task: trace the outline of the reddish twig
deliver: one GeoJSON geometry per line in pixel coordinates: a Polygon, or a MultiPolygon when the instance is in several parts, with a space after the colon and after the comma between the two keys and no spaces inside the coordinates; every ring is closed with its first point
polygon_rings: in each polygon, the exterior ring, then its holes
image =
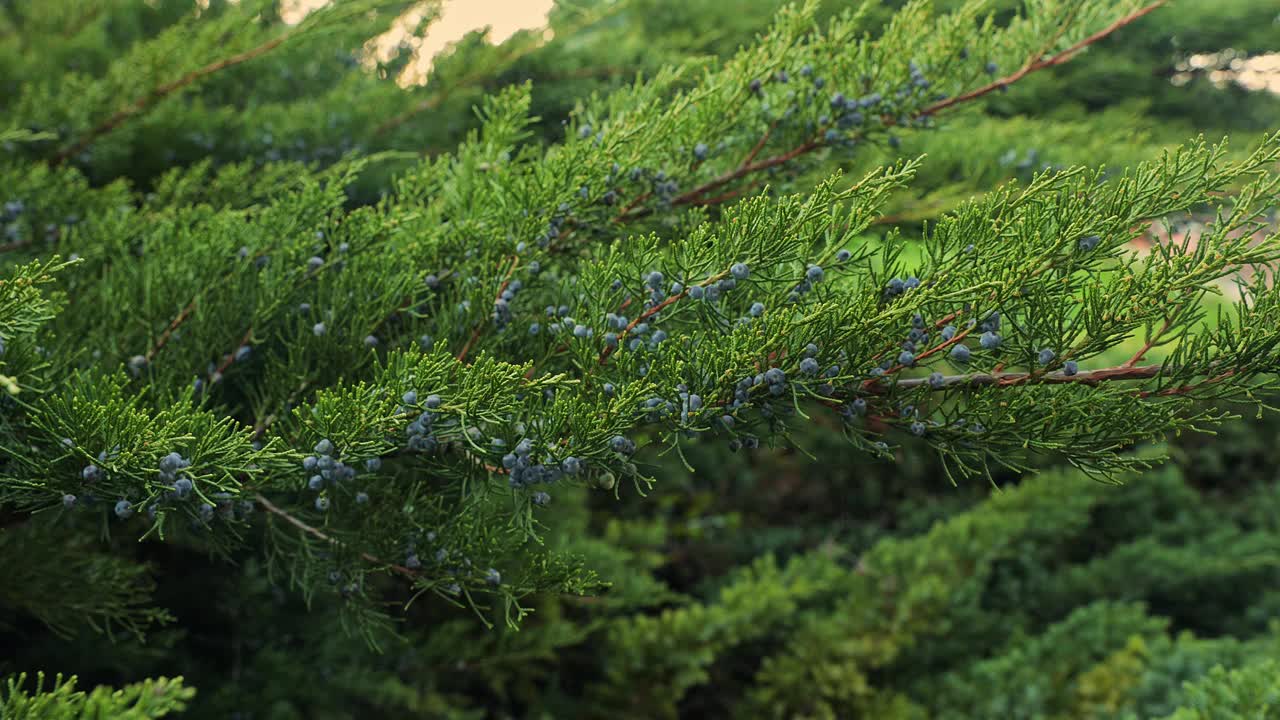
{"type": "MultiPolygon", "coordinates": [[[[688,295],[688,287],[679,293],[668,297],[653,307],[641,313],[635,318],[622,330],[618,333],[617,344],[611,347],[607,345],[601,352],[598,363],[603,365],[616,348],[636,326],[688,295]]],[[[728,273],[720,273],[696,285],[704,287],[720,280],[725,277],[728,273]]],[[[620,307],[624,308],[630,303],[630,298],[620,307]]]]}
{"type": "Polygon", "coordinates": [[[284,42],[290,36],[286,34],[276,37],[256,47],[189,72],[176,80],[158,86],[145,96],[117,112],[92,129],[78,141],[58,153],[53,160],[54,165],[60,164],[69,158],[78,154],[100,137],[110,132],[132,117],[141,113],[160,100],[202,78],[227,68],[235,66],[256,58],[269,52],[284,42]]]}
{"type": "Polygon", "coordinates": [[[1172,317],[1167,317],[1160,328],[1153,333],[1139,350],[1124,363],[1121,367],[1132,367],[1142,360],[1145,356],[1155,345],[1159,340],[1170,328],[1173,321],[1172,317]]]}
{"type": "Polygon", "coordinates": [[[197,302],[194,298],[188,305],[183,308],[180,312],[168,325],[157,340],[148,350],[145,356],[148,363],[152,361],[156,355],[167,343],[176,330],[182,325],[195,309],[197,302]]]}
{"type": "MultiPolygon", "coordinates": [[[[971,91],[925,107],[913,116],[918,117],[932,115],[950,107],[982,97],[1001,88],[1005,87],[1038,70],[1065,63],[1081,50],[1093,44],[1166,4],[1168,0],[1158,0],[1135,11],[1076,43],[1069,48],[1049,58],[1032,58],[1016,72],[971,91]]],[[[708,192],[749,174],[782,164],[825,146],[823,141],[812,139],[787,152],[758,162],[747,162],[673,199],[672,205],[689,204],[708,192]]],[[[633,209],[647,194],[632,203],[618,219],[632,219],[649,214],[647,209],[633,209]]],[[[747,157],[753,160],[762,143],[747,157]]]]}
{"type": "MultiPolygon", "coordinates": [[[[519,263],[519,256],[513,256],[509,267],[503,276],[502,280],[495,295],[494,304],[500,298],[509,285],[511,277],[519,263]]],[[[457,362],[463,362],[471,349],[480,336],[483,328],[482,324],[476,327],[467,341],[456,357],[457,362]]]]}
{"type": "Polygon", "coordinates": [[[923,109],[918,115],[923,116],[930,115],[951,107],[986,95],[1009,85],[1031,73],[1044,68],[1062,64],[1073,58],[1078,52],[1139,19],[1166,4],[1168,0],[1157,0],[1117,20],[1111,24],[1074,44],[1065,50],[1047,58],[1032,59],[1016,72],[971,91],[933,104],[923,109]]]}

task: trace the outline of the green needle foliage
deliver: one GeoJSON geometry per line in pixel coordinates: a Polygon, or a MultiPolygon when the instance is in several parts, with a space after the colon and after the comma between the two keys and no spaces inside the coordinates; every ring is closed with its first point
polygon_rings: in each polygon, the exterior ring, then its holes
{"type": "MultiPolygon", "coordinates": [[[[1216,517],[1178,469],[1156,470],[1169,440],[1266,406],[1280,366],[1280,300],[1273,289],[1280,134],[1240,121],[1235,144],[1132,121],[1137,105],[1086,113],[1068,93],[1044,116],[1008,117],[1057,72],[1171,10],[1134,0],[797,5],[734,18],[714,35],[669,33],[668,24],[716,23],[715,3],[600,2],[556,9],[552,40],[526,33],[497,48],[469,39],[440,60],[424,90],[396,85],[411,47],[379,61],[364,44],[400,19],[413,39],[436,17],[436,3],[340,0],[287,24],[281,3],[40,0],[0,4],[0,242],[0,568],[0,633],[17,651],[0,672],[72,671],[105,684],[85,695],[63,680],[30,691],[18,673],[4,696],[3,717],[155,717],[184,708],[193,691],[157,677],[178,668],[201,689],[193,714],[280,717],[422,716],[833,717],[1195,717],[1199,706],[1264,708],[1280,595],[1267,589],[1251,607],[1225,586],[1272,587],[1280,558],[1274,515],[1216,517]],[[769,513],[770,463],[799,451],[815,498],[801,514],[769,513]],[[665,62],[618,78],[639,51],[617,38],[639,12],[665,62]],[[1194,220],[1194,239],[1136,252],[1134,242],[1194,220]],[[833,495],[868,493],[861,517],[839,513],[833,495]],[[832,465],[865,472],[823,485],[832,465]],[[976,492],[1004,481],[1016,487],[986,499],[976,492]]],[[[1270,485],[1243,483],[1249,502],[1276,507],[1270,485]]],[[[1160,43],[1147,41],[1125,58],[1143,68],[1160,43]]]]}

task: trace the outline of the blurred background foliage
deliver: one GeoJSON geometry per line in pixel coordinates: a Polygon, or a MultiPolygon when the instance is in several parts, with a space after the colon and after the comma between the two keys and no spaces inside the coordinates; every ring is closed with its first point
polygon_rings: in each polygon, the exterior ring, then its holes
{"type": "MultiPolygon", "coordinates": [[[[652,456],[661,481],[647,497],[562,490],[547,542],[579,553],[613,586],[594,599],[543,597],[522,629],[488,628],[466,613],[427,603],[410,609],[399,639],[376,652],[340,628],[330,599],[310,605],[270,581],[257,561],[234,566],[172,545],[143,544],[130,552],[160,568],[156,598],[177,620],[141,642],[80,631],[60,638],[31,616],[0,628],[0,674],[49,668],[75,671],[84,686],[182,674],[198,693],[185,715],[200,718],[499,717],[1255,718],[1280,716],[1280,542],[1280,420],[1250,415],[1212,435],[1185,435],[1169,441],[1174,462],[1115,486],[1094,483],[1044,458],[1040,475],[1002,475],[994,485],[952,486],[931,454],[904,448],[897,463],[876,463],[847,446],[838,424],[817,419],[794,440],[799,449],[739,455],[710,442],[686,450],[690,473],[675,456],[652,456]],[[891,569],[897,588],[858,582],[860,561],[891,569]]],[[[210,203],[240,204],[288,177],[290,163],[326,166],[348,153],[385,153],[349,194],[350,205],[370,203],[410,159],[454,147],[478,122],[472,109],[483,96],[515,83],[532,82],[537,144],[556,142],[575,103],[671,66],[726,56],[764,30],[780,3],[772,0],[577,0],[556,5],[548,24],[492,45],[479,30],[439,55],[421,84],[397,83],[434,14],[430,9],[383,61],[372,60],[365,43],[410,3],[390,3],[159,101],[152,111],[67,158],[95,185],[124,179],[143,192],[174,193],[165,172],[189,166],[242,170],[201,190],[210,203]]],[[[1198,132],[1243,149],[1280,119],[1280,93],[1248,89],[1191,58],[1248,58],[1280,51],[1280,5],[1257,0],[1182,0],[1111,36],[1065,66],[1031,76],[934,132],[842,157],[851,176],[898,156],[928,155],[917,183],[890,204],[892,218],[918,228],[964,199],[1049,166],[1079,164],[1124,167],[1198,132]]],[[[61,11],[29,16],[0,0],[0,109],[29,119],[29,129],[75,138],[100,118],[71,116],[57,99],[79,88],[51,82],[51,66],[99,79],[138,43],[189,22],[191,0],[56,2],[61,11]]],[[[870,3],[862,23],[873,35],[901,2],[870,3]]],[[[54,139],[6,146],[7,152],[46,155],[66,149],[54,139]]],[[[225,0],[209,0],[205,20],[230,11],[225,0]]],[[[834,169],[824,165],[788,182],[802,185],[834,169]]],[[[263,33],[282,21],[264,2],[263,33]]],[[[846,12],[850,2],[825,0],[822,13],[846,12]]],[[[53,226],[73,209],[50,207],[53,226]]],[[[996,0],[1006,15],[1021,3],[996,0]]]]}

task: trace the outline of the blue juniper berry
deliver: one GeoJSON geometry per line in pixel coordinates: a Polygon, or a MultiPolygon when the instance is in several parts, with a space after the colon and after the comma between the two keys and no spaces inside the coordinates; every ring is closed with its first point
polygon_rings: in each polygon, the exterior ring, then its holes
{"type": "Polygon", "coordinates": [[[963,364],[969,363],[971,353],[967,345],[959,343],[953,346],[949,354],[953,361],[963,364]]]}
{"type": "Polygon", "coordinates": [[[73,508],[77,502],[77,497],[73,494],[64,494],[62,497],[62,504],[64,508],[69,509],[73,508]]]}
{"type": "Polygon", "coordinates": [[[327,511],[330,505],[330,501],[327,497],[321,496],[314,501],[314,507],[320,512],[327,511]]]}
{"type": "Polygon", "coordinates": [[[836,260],[841,263],[849,261],[851,259],[852,255],[851,251],[847,249],[842,249],[837,252],[836,256],[836,260]]]}
{"type": "Polygon", "coordinates": [[[743,280],[747,279],[750,273],[749,266],[745,263],[739,262],[732,265],[730,271],[733,277],[739,280],[743,280]]]}
{"type": "Polygon", "coordinates": [[[983,349],[992,350],[996,349],[1001,344],[1001,337],[996,333],[992,331],[986,331],[980,338],[980,344],[983,349]]]}
{"type": "Polygon", "coordinates": [[[1078,363],[1074,360],[1068,360],[1063,363],[1062,371],[1065,376],[1073,376],[1077,374],[1078,370],[1078,363]]]}
{"type": "Polygon", "coordinates": [[[132,516],[134,512],[132,505],[128,500],[122,499],[114,505],[114,512],[120,519],[126,519],[132,516]]]}
{"type": "Polygon", "coordinates": [[[1038,359],[1039,364],[1046,365],[1050,363],[1055,358],[1056,354],[1054,350],[1049,348],[1044,348],[1039,351],[1037,361],[1038,359]]]}

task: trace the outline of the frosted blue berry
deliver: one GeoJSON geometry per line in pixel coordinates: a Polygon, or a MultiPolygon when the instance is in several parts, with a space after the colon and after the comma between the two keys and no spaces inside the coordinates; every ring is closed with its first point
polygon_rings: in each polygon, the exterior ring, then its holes
{"type": "Polygon", "coordinates": [[[984,67],[985,72],[990,75],[995,75],[998,71],[998,65],[993,61],[988,61],[984,67]]]}
{"type": "Polygon", "coordinates": [[[624,454],[630,454],[634,449],[634,444],[627,438],[621,435],[614,435],[610,441],[610,446],[613,451],[624,454]]]}
{"type": "Polygon", "coordinates": [[[659,271],[651,271],[646,278],[646,284],[651,288],[656,290],[661,287],[664,281],[664,275],[659,271]]]}
{"type": "Polygon", "coordinates": [[[968,363],[970,359],[970,350],[964,343],[959,343],[952,347],[950,354],[951,359],[959,363],[968,363]]]}
{"type": "Polygon", "coordinates": [[[846,249],[842,249],[837,252],[836,257],[837,261],[842,263],[850,260],[852,256],[851,250],[846,249]]]}
{"type": "Polygon", "coordinates": [[[911,367],[915,365],[915,356],[910,350],[903,350],[899,355],[897,359],[898,364],[908,367],[911,367]]]}
{"type": "Polygon", "coordinates": [[[370,472],[376,472],[380,470],[382,466],[382,459],[377,457],[376,457],[366,459],[365,464],[366,470],[370,472]]]}
{"type": "Polygon", "coordinates": [[[62,504],[64,508],[69,509],[73,508],[77,502],[76,496],[72,494],[64,494],[62,497],[62,504]]]}
{"type": "Polygon", "coordinates": [[[927,427],[922,421],[914,421],[910,427],[910,431],[917,436],[924,436],[926,433],[927,427]]]}
{"type": "Polygon", "coordinates": [[[859,415],[865,415],[867,407],[867,401],[863,398],[856,398],[850,405],[854,412],[859,415]]]}
{"type": "Polygon", "coordinates": [[[497,586],[501,584],[501,575],[496,569],[490,568],[486,573],[485,579],[486,583],[492,586],[497,586]]]}
{"type": "Polygon", "coordinates": [[[955,336],[957,329],[951,325],[946,325],[941,331],[941,339],[944,341],[949,341],[955,336]]]}
{"type": "Polygon", "coordinates": [[[366,504],[369,499],[369,495],[364,491],[356,493],[354,499],[357,504],[366,504]]]}
{"type": "Polygon", "coordinates": [[[368,335],[364,340],[364,344],[368,347],[378,347],[379,341],[377,337],[373,335],[368,335]]]}
{"type": "Polygon", "coordinates": [[[434,274],[428,274],[424,279],[424,283],[429,289],[434,290],[438,288],[439,284],[439,278],[434,274]]]}
{"type": "Polygon", "coordinates": [[[86,482],[93,482],[101,478],[101,470],[97,465],[90,464],[82,469],[82,479],[86,482]]]}
{"type": "Polygon", "coordinates": [[[246,345],[237,349],[234,356],[234,360],[237,362],[244,362],[251,356],[251,348],[246,345]]]}
{"type": "Polygon", "coordinates": [[[983,349],[992,350],[997,348],[1001,342],[1001,337],[996,333],[991,331],[987,331],[980,337],[980,344],[983,349]]]}
{"type": "Polygon", "coordinates": [[[330,505],[330,502],[328,498],[323,496],[317,498],[314,502],[314,507],[320,512],[327,511],[330,505]]]}
{"type": "Polygon", "coordinates": [[[561,464],[561,467],[565,474],[572,475],[577,475],[581,469],[581,462],[577,457],[569,456],[564,459],[561,464]]]}
{"type": "Polygon", "coordinates": [[[618,342],[618,337],[616,333],[609,332],[604,335],[604,341],[607,347],[613,348],[617,346],[618,342]]]}
{"type": "Polygon", "coordinates": [[[128,500],[122,499],[114,505],[114,511],[117,516],[122,519],[126,519],[132,516],[134,512],[132,505],[128,500]]]}
{"type": "Polygon", "coordinates": [[[164,472],[169,473],[173,473],[186,466],[184,463],[184,459],[178,452],[172,452],[161,458],[159,462],[159,468],[164,472]]]}
{"type": "Polygon", "coordinates": [[[531,499],[534,505],[545,506],[550,502],[551,496],[545,492],[540,491],[532,494],[531,499]]]}
{"type": "Polygon", "coordinates": [[[684,285],[678,281],[673,281],[670,287],[670,295],[678,295],[682,293],[684,289],[684,285]]]}
{"type": "Polygon", "coordinates": [[[318,491],[322,489],[324,485],[324,478],[320,475],[314,475],[309,478],[308,484],[308,488],[313,491],[318,491]]]}
{"type": "Polygon", "coordinates": [[[928,380],[931,387],[938,389],[942,388],[945,384],[944,377],[941,372],[932,372],[929,376],[928,380]]]}
{"type": "Polygon", "coordinates": [[[327,329],[325,323],[319,322],[313,326],[312,331],[315,336],[319,337],[325,334],[327,329]]]}
{"type": "Polygon", "coordinates": [[[329,439],[325,438],[320,440],[313,448],[314,452],[318,455],[325,456],[329,456],[334,450],[334,445],[329,439]]]}
{"type": "Polygon", "coordinates": [[[887,289],[892,295],[901,294],[905,289],[905,285],[903,280],[895,277],[891,279],[887,284],[887,289]]]}
{"type": "Polygon", "coordinates": [[[613,397],[616,392],[615,386],[610,383],[604,383],[602,386],[602,391],[606,397],[613,397]]]}
{"type": "Polygon", "coordinates": [[[655,331],[651,337],[651,342],[656,345],[661,343],[667,339],[667,333],[663,330],[660,329],[655,331]]]}
{"type": "Polygon", "coordinates": [[[705,291],[703,287],[699,285],[695,285],[688,288],[688,295],[691,299],[698,300],[703,299],[705,291]]]}
{"type": "Polygon", "coordinates": [[[800,362],[799,367],[801,372],[807,375],[816,375],[819,371],[819,365],[815,358],[807,357],[800,362]]]}
{"type": "Polygon", "coordinates": [[[806,277],[809,282],[814,283],[820,282],[824,279],[825,275],[823,268],[817,265],[809,265],[806,271],[806,277]]]}
{"type": "Polygon", "coordinates": [[[419,556],[415,553],[410,553],[406,556],[405,563],[405,567],[411,570],[417,570],[421,568],[422,564],[419,556]]]}
{"type": "Polygon", "coordinates": [[[1074,360],[1068,360],[1063,363],[1062,371],[1065,376],[1073,376],[1077,374],[1078,370],[1078,363],[1074,360]]]}
{"type": "Polygon", "coordinates": [[[317,256],[313,256],[308,259],[307,263],[309,270],[313,271],[317,270],[324,265],[324,260],[317,256]]]}
{"type": "Polygon", "coordinates": [[[1055,351],[1049,348],[1044,348],[1039,351],[1038,356],[1038,362],[1043,365],[1047,365],[1054,359],[1056,355],[1055,351]]]}
{"type": "Polygon", "coordinates": [[[190,494],[193,489],[193,482],[188,478],[180,478],[173,483],[173,495],[178,499],[184,499],[190,494]]]}
{"type": "Polygon", "coordinates": [[[585,338],[591,336],[591,329],[581,324],[576,324],[573,330],[573,336],[580,338],[585,338]]]}
{"type": "Polygon", "coordinates": [[[442,404],[442,400],[440,396],[436,394],[431,394],[426,399],[425,406],[430,409],[436,409],[442,404]]]}
{"type": "Polygon", "coordinates": [[[748,278],[750,273],[749,265],[739,262],[732,265],[730,271],[733,277],[739,280],[744,280],[748,278]]]}
{"type": "Polygon", "coordinates": [[[765,310],[765,306],[761,302],[756,302],[751,305],[749,310],[749,314],[753,317],[758,317],[763,314],[765,310]]]}
{"type": "Polygon", "coordinates": [[[1091,250],[1099,244],[1101,240],[1100,236],[1096,235],[1089,235],[1082,238],[1078,241],[1078,247],[1082,250],[1087,251],[1091,250]]]}
{"type": "Polygon", "coordinates": [[[698,160],[705,160],[708,154],[709,150],[708,146],[704,143],[698,143],[694,146],[693,153],[698,160]]]}
{"type": "Polygon", "coordinates": [[[911,290],[915,289],[920,286],[921,282],[918,278],[912,276],[908,277],[904,283],[904,288],[907,290],[911,290]]]}

